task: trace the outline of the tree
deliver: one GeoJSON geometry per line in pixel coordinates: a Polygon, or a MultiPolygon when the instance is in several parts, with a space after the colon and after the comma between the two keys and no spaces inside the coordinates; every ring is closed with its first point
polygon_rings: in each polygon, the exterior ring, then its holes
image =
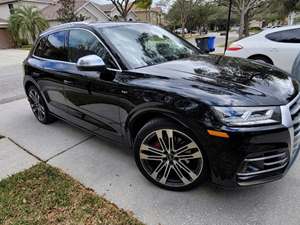
{"type": "Polygon", "coordinates": [[[17,8],[15,9],[13,14],[9,17],[9,29],[11,33],[13,38],[16,42],[18,44],[20,44],[21,39],[24,38],[28,40],[29,38],[33,43],[38,35],[38,34],[44,30],[48,27],[48,23],[42,16],[36,7],[28,6],[30,7],[24,6],[23,7],[17,8]]]}
{"type": "Polygon", "coordinates": [[[60,4],[61,7],[57,10],[58,18],[59,21],[63,23],[73,22],[78,21],[83,21],[87,19],[86,17],[80,14],[81,15],[77,15],[75,12],[75,0],[59,0],[57,4],[60,4]]]}
{"type": "Polygon", "coordinates": [[[145,9],[146,11],[146,20],[148,16],[148,21],[151,22],[151,15],[150,15],[151,13],[150,8],[151,10],[151,6],[153,2],[152,0],[147,0],[149,1],[140,1],[136,3],[136,7],[141,9],[145,9]]]}
{"type": "MultiPolygon", "coordinates": [[[[247,31],[251,14],[251,12],[254,16],[253,11],[260,9],[262,9],[268,4],[269,0],[233,0],[233,8],[234,12],[238,14],[240,18],[240,25],[239,34],[239,38],[243,38],[241,37],[246,36],[249,34],[245,34],[245,31],[247,31]]],[[[223,5],[228,6],[229,2],[229,0],[219,0],[217,1],[223,5]]]]}
{"type": "MultiPolygon", "coordinates": [[[[191,19],[195,17],[197,13],[197,10],[202,10],[198,7],[202,1],[203,0],[176,0],[176,1],[172,6],[167,16],[167,18],[173,25],[174,26],[180,26],[182,29],[182,36],[184,36],[184,32],[185,28],[189,25],[188,22],[192,22],[191,19]]],[[[198,16],[201,17],[201,15],[198,16]]]]}
{"type": "Polygon", "coordinates": [[[125,21],[127,21],[127,17],[131,10],[132,10],[133,6],[138,5],[141,7],[139,8],[147,7],[152,4],[152,0],[136,0],[132,1],[128,0],[110,0],[115,7],[119,13],[121,18],[125,21]]]}
{"type": "Polygon", "coordinates": [[[300,9],[300,0],[279,0],[281,1],[275,0],[271,0],[271,10],[273,13],[277,13],[278,18],[283,21],[284,21],[289,14],[299,9],[300,9]]]}
{"type": "MultiPolygon", "coordinates": [[[[210,4],[208,18],[207,16],[208,23],[208,27],[209,25],[210,29],[214,29],[218,31],[225,30],[226,30],[226,28],[228,17],[228,7],[226,7],[222,5],[214,4],[210,4]]],[[[236,14],[232,14],[230,24],[235,24],[238,22],[236,14]]]]}
{"type": "Polygon", "coordinates": [[[180,15],[180,19],[182,31],[182,36],[184,37],[186,25],[187,21],[189,16],[192,11],[192,9],[200,3],[200,0],[177,0],[177,2],[179,9],[180,15]]]}

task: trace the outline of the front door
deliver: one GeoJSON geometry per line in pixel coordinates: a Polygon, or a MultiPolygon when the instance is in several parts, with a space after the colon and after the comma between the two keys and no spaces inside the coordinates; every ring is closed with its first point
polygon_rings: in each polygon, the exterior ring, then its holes
{"type": "Polygon", "coordinates": [[[69,72],[69,76],[64,78],[64,91],[65,101],[70,113],[73,117],[69,118],[74,122],[104,137],[116,140],[122,140],[122,134],[119,115],[119,99],[118,83],[115,82],[114,79],[118,72],[116,71],[117,67],[108,52],[96,36],[90,31],[82,29],[74,29],[69,31],[68,40],[68,57],[70,62],[74,64],[69,72]],[[99,55],[110,69],[108,69],[102,73],[95,71],[88,72],[79,70],[76,65],[79,58],[89,55],[99,55]]]}

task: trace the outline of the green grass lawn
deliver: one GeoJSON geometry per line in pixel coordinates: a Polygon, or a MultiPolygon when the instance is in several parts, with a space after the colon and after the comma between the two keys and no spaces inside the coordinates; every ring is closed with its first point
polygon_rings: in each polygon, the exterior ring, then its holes
{"type": "Polygon", "coordinates": [[[96,195],[93,191],[86,188],[69,176],[63,173],[59,170],[43,163],[40,164],[6,179],[0,181],[0,225],[6,225],[10,224],[17,225],[86,225],[102,224],[106,225],[111,224],[133,225],[142,224],[129,213],[117,207],[103,198],[96,195]]]}

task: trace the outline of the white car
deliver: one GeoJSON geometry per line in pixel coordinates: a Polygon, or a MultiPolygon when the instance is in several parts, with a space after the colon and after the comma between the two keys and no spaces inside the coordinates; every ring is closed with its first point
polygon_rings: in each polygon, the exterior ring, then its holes
{"type": "Polygon", "coordinates": [[[182,32],[183,30],[186,35],[188,32],[187,28],[181,29],[183,28],[179,28],[173,31],[178,34],[182,34],[182,32]]]}
{"type": "Polygon", "coordinates": [[[294,62],[297,56],[300,51],[300,25],[295,26],[289,26],[271,29],[268,29],[257,34],[238,41],[230,45],[225,54],[227,56],[245,58],[260,61],[274,65],[290,73],[291,73],[294,62]]]}

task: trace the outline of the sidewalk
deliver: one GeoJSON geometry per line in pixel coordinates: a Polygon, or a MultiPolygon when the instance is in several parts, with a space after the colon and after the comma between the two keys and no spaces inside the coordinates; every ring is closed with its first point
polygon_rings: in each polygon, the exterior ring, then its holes
{"type": "Polygon", "coordinates": [[[215,188],[209,183],[189,192],[174,192],[162,190],[148,182],[140,173],[135,165],[132,153],[115,145],[89,135],[76,128],[59,121],[48,126],[40,124],[33,116],[26,100],[19,100],[11,103],[0,105],[0,134],[12,140],[16,145],[12,143],[7,139],[0,139],[0,179],[5,176],[29,167],[34,164],[40,159],[60,168],[88,187],[92,188],[99,194],[126,210],[132,211],[141,221],[151,225],[161,224],[165,225],[224,224],[242,225],[246,224],[273,225],[285,224],[294,225],[300,224],[300,216],[298,212],[300,207],[300,164],[299,159],[283,180],[261,186],[244,189],[227,191],[215,188]],[[25,152],[30,152],[33,156],[25,152]]]}

